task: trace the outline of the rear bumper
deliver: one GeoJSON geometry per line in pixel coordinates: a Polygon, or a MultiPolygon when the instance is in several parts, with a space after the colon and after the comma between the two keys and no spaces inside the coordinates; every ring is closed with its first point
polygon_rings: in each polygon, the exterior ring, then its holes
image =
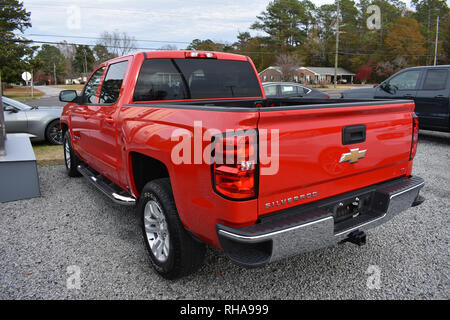
{"type": "Polygon", "coordinates": [[[248,267],[257,267],[273,261],[297,254],[333,245],[347,239],[350,233],[356,230],[364,231],[385,223],[401,212],[418,203],[419,191],[424,185],[424,180],[418,177],[397,179],[318,202],[308,207],[304,206],[291,208],[262,219],[260,223],[250,226],[239,228],[234,228],[222,225],[217,225],[218,237],[222,247],[229,258],[236,263],[248,267]],[[344,221],[337,222],[335,207],[341,204],[350,202],[357,198],[366,199],[366,206],[360,210],[361,214],[348,218],[344,221]]]}

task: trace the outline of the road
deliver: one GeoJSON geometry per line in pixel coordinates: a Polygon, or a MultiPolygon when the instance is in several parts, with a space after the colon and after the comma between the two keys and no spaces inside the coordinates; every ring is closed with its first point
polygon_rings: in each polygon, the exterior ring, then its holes
{"type": "MultiPolygon", "coordinates": [[[[44,92],[44,96],[39,99],[34,100],[24,101],[25,104],[32,106],[63,106],[66,104],[59,101],[59,92],[63,89],[46,86],[37,86],[34,88],[44,92]]],[[[328,89],[330,90],[325,90],[330,96],[332,98],[340,98],[342,90],[336,89],[328,89]]]]}
{"type": "Polygon", "coordinates": [[[0,204],[0,299],[242,299],[450,299],[449,279],[450,149],[450,134],[421,131],[419,145],[413,172],[427,181],[421,193],[427,199],[421,206],[409,209],[386,224],[368,232],[367,245],[360,247],[348,243],[308,253],[270,264],[262,268],[248,270],[232,264],[219,249],[209,248],[204,265],[197,273],[177,281],[167,281],[158,276],[150,267],[139,227],[139,220],[133,209],[115,205],[83,178],[67,178],[63,166],[39,167],[42,197],[0,204]],[[80,282],[79,290],[70,282],[78,273],[80,282]]]}
{"type": "Polygon", "coordinates": [[[24,101],[25,104],[32,106],[63,106],[66,104],[64,103],[59,101],[59,92],[63,89],[46,86],[35,86],[34,88],[39,90],[44,93],[44,96],[43,96],[39,99],[24,101]]]}

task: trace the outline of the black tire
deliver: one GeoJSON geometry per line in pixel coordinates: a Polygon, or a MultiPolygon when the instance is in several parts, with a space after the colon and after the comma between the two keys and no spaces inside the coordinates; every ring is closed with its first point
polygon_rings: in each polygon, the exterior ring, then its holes
{"type": "MultiPolygon", "coordinates": [[[[181,223],[175,204],[169,178],[165,178],[152,181],[146,184],[143,189],[141,195],[138,205],[138,211],[141,217],[142,230],[145,245],[149,254],[151,263],[156,272],[166,279],[176,279],[190,274],[196,271],[203,263],[206,250],[205,244],[193,238],[186,230],[181,223]],[[169,238],[168,252],[164,262],[156,257],[151,248],[150,241],[146,231],[146,225],[145,211],[150,205],[155,203],[159,206],[160,212],[164,217],[164,224],[168,232],[165,236],[169,238]]],[[[150,226],[149,221],[147,218],[147,225],[150,226]]],[[[166,237],[162,237],[163,242],[166,237]]]]}
{"type": "Polygon", "coordinates": [[[82,175],[78,172],[77,167],[80,163],[81,162],[78,157],[77,157],[73,151],[70,138],[70,134],[68,130],[64,134],[63,142],[64,154],[64,161],[67,173],[69,177],[78,177],[82,175]]]}
{"type": "Polygon", "coordinates": [[[47,142],[53,145],[62,145],[64,139],[62,134],[62,130],[60,127],[60,120],[56,119],[49,123],[45,131],[45,135],[47,142]]]}

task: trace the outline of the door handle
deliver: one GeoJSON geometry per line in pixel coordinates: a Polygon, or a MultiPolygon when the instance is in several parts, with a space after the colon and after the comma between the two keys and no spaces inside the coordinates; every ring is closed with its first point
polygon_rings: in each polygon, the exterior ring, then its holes
{"type": "Polygon", "coordinates": [[[365,141],[366,139],[366,125],[351,125],[353,126],[349,126],[343,127],[342,132],[342,144],[345,145],[360,143],[365,141]]]}
{"type": "Polygon", "coordinates": [[[442,94],[436,96],[433,98],[444,98],[444,95],[440,95],[442,94]]]}
{"type": "Polygon", "coordinates": [[[413,98],[413,95],[409,94],[407,94],[402,97],[406,98],[413,98]]]}
{"type": "Polygon", "coordinates": [[[115,122],[116,121],[112,118],[110,117],[106,117],[108,118],[105,118],[105,122],[109,124],[114,124],[115,122]]]}

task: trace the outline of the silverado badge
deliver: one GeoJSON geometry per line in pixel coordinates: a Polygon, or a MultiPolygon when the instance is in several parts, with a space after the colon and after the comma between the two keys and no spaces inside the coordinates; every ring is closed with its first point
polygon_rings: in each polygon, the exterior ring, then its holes
{"type": "Polygon", "coordinates": [[[349,161],[349,163],[354,163],[358,162],[358,160],[365,157],[366,153],[367,150],[363,150],[359,151],[359,148],[355,148],[357,149],[352,149],[351,148],[350,153],[344,153],[342,154],[339,162],[341,163],[349,161]]]}

